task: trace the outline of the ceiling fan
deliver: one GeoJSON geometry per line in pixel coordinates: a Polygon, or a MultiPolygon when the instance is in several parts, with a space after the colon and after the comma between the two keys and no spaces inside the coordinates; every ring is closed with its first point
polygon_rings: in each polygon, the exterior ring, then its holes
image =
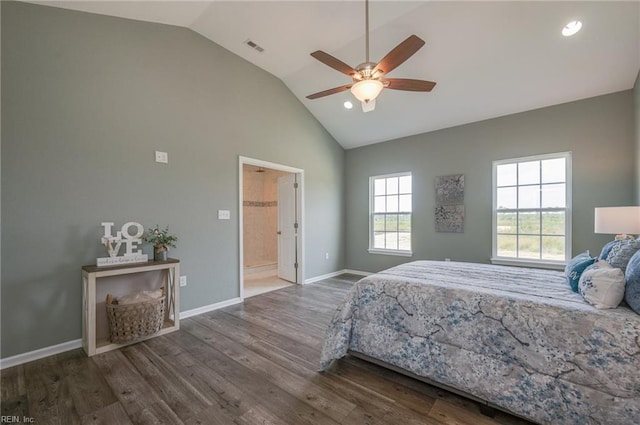
{"type": "Polygon", "coordinates": [[[351,77],[353,83],[326,90],[306,96],[310,100],[345,91],[350,89],[353,95],[360,101],[364,112],[372,111],[375,107],[375,100],[384,87],[395,90],[429,92],[437,83],[429,81],[412,79],[392,78],[381,78],[399,66],[419,50],[426,43],[414,34],[410,36],[394,48],[381,60],[377,64],[369,61],[369,0],[365,0],[366,44],[366,60],[354,69],[350,66],[336,58],[320,50],[313,52],[311,56],[328,66],[351,77]]]}

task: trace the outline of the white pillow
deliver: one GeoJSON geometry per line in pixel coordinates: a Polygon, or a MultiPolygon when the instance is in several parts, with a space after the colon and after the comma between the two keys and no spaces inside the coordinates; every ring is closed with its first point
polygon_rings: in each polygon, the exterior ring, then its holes
{"type": "Polygon", "coordinates": [[[603,309],[616,308],[623,299],[625,290],[625,281],[624,274],[621,269],[612,267],[607,261],[598,261],[586,269],[581,276],[579,282],[579,291],[586,301],[599,309],[603,309]]]}
{"type": "Polygon", "coordinates": [[[118,304],[122,305],[129,304],[133,304],[142,302],[151,301],[163,297],[163,288],[157,290],[151,291],[144,291],[132,293],[121,297],[117,297],[118,304]]]}

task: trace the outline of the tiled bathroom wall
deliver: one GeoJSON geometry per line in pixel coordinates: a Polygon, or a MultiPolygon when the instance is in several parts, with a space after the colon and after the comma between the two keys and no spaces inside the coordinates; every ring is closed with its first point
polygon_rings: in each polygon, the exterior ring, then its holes
{"type": "Polygon", "coordinates": [[[277,178],[288,173],[270,169],[248,165],[244,165],[243,172],[243,226],[244,268],[250,268],[277,264],[277,178]]]}

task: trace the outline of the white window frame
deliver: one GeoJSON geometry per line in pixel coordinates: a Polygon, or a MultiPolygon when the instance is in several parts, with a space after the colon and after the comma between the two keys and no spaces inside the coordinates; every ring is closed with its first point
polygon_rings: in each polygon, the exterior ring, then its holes
{"type": "Polygon", "coordinates": [[[395,173],[383,175],[371,176],[369,179],[369,243],[368,253],[377,254],[398,256],[411,257],[413,254],[412,250],[413,244],[413,194],[414,188],[412,174],[411,172],[402,172],[398,173],[395,173]],[[397,177],[404,177],[406,176],[410,176],[412,180],[411,185],[411,189],[412,211],[407,212],[403,211],[398,211],[397,214],[409,214],[411,217],[411,248],[410,250],[374,248],[374,206],[375,190],[374,183],[376,179],[383,179],[397,177]]]}
{"type": "MultiPolygon", "coordinates": [[[[568,261],[571,259],[571,253],[572,239],[571,235],[572,197],[572,156],[570,152],[554,153],[493,161],[492,174],[492,188],[493,192],[492,201],[492,254],[491,263],[496,264],[555,269],[563,269],[568,261]],[[497,252],[497,168],[500,165],[552,159],[557,159],[560,158],[565,158],[565,194],[566,200],[565,209],[565,259],[561,261],[548,260],[511,257],[498,257],[497,252]]],[[[559,210],[557,209],[538,208],[535,210],[544,211],[559,210]]],[[[513,211],[521,210],[517,208],[513,211]]]]}

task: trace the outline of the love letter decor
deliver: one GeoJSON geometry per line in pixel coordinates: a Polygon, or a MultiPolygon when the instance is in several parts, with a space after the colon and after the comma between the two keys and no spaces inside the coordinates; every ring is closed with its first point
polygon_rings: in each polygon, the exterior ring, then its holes
{"type": "Polygon", "coordinates": [[[105,247],[110,257],[97,258],[97,266],[105,266],[132,263],[144,262],[148,261],[148,255],[142,253],[138,245],[142,243],[141,237],[144,233],[144,229],[141,224],[134,222],[128,222],[123,225],[120,231],[117,231],[115,236],[112,235],[112,230],[113,222],[103,222],[104,234],[100,241],[105,247]],[[117,256],[124,242],[125,248],[125,253],[121,256],[117,256]],[[131,228],[135,228],[135,233],[131,234],[131,228]]]}

